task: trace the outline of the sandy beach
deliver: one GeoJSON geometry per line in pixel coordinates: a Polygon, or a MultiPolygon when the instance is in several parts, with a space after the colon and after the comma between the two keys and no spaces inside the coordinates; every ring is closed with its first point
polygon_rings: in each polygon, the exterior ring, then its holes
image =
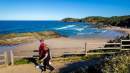
{"type": "Polygon", "coordinates": [[[111,30],[121,32],[125,33],[130,34],[130,29],[129,28],[125,28],[114,26],[110,27],[104,27],[103,29],[111,30]]]}
{"type": "MultiPolygon", "coordinates": [[[[102,47],[104,43],[105,43],[109,40],[111,39],[94,38],[79,39],[69,38],[61,37],[59,38],[54,38],[46,40],[45,41],[45,42],[49,47],[51,50],[52,55],[55,56],[60,56],[64,54],[65,53],[80,53],[84,51],[85,43],[87,43],[87,50],[94,49],[98,47],[102,47]]],[[[28,52],[34,50],[38,50],[39,43],[40,44],[38,40],[30,43],[22,44],[17,46],[12,50],[14,50],[16,55],[28,55],[30,56],[34,54],[34,52],[30,52],[30,53],[28,52]]]]}

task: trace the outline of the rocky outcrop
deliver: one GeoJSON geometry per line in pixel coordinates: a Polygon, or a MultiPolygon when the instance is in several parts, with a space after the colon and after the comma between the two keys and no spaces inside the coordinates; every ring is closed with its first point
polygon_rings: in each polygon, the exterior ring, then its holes
{"type": "Polygon", "coordinates": [[[34,32],[20,33],[16,33],[6,34],[0,35],[0,45],[13,45],[22,43],[35,41],[35,40],[43,38],[43,39],[56,38],[61,36],[57,33],[53,31],[44,31],[42,32],[34,32]]]}

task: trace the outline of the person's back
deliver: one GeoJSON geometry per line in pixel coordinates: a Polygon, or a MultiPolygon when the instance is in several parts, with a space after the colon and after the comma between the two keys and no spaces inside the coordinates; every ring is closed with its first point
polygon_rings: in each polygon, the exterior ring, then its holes
{"type": "Polygon", "coordinates": [[[39,53],[39,59],[40,59],[44,58],[47,51],[45,49],[46,44],[45,44],[43,40],[40,40],[39,53]]]}
{"type": "Polygon", "coordinates": [[[50,52],[49,48],[47,46],[44,42],[43,40],[40,40],[39,53],[39,60],[42,60],[43,62],[44,67],[43,65],[44,71],[46,71],[46,66],[50,68],[49,69],[50,71],[54,70],[54,66],[53,68],[49,63],[50,59],[51,59],[50,52]]]}

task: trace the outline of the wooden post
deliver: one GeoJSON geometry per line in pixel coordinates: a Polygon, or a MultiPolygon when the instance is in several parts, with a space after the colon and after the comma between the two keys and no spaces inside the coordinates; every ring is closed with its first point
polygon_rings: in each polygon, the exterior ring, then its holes
{"type": "Polygon", "coordinates": [[[130,64],[128,64],[128,73],[130,73],[130,64]]]}
{"type": "Polygon", "coordinates": [[[14,65],[14,55],[12,50],[10,50],[10,54],[11,58],[10,56],[11,60],[11,65],[14,65]]]}
{"type": "Polygon", "coordinates": [[[86,49],[87,43],[85,41],[85,55],[87,55],[87,47],[86,49]]]}
{"type": "Polygon", "coordinates": [[[120,49],[122,49],[122,41],[121,39],[120,49]]]}
{"type": "Polygon", "coordinates": [[[7,52],[5,51],[4,53],[5,65],[8,66],[8,61],[7,52]]]}

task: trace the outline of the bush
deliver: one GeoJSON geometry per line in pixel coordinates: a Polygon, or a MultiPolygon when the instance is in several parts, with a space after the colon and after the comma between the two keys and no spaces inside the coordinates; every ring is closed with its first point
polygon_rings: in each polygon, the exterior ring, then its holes
{"type": "MultiPolygon", "coordinates": [[[[117,56],[113,56],[112,59],[105,63],[103,69],[102,68],[103,73],[129,73],[128,65],[130,62],[130,54],[124,54],[126,53],[122,54],[118,54],[117,56]]],[[[130,53],[130,52],[129,51],[129,53],[130,53]]]]}
{"type": "Polygon", "coordinates": [[[15,60],[14,64],[16,65],[23,64],[28,64],[32,62],[30,62],[26,59],[22,58],[24,59],[15,60]]]}

